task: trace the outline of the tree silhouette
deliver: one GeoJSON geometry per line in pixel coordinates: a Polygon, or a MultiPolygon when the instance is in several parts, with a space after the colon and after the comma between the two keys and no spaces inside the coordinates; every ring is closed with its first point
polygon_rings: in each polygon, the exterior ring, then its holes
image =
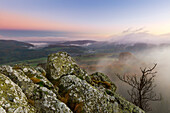
{"type": "Polygon", "coordinates": [[[140,75],[142,76],[137,76],[136,74],[134,75],[125,75],[121,76],[120,74],[116,74],[119,79],[124,82],[131,86],[133,88],[130,90],[128,90],[128,94],[130,95],[132,103],[133,103],[138,106],[142,109],[146,111],[150,111],[152,110],[149,103],[151,101],[160,101],[161,99],[161,95],[157,96],[155,92],[153,90],[156,86],[154,83],[153,85],[154,81],[154,77],[155,77],[157,72],[155,71],[154,70],[157,65],[158,64],[153,64],[155,65],[151,68],[143,68],[145,69],[140,68],[142,74],[140,75]]]}

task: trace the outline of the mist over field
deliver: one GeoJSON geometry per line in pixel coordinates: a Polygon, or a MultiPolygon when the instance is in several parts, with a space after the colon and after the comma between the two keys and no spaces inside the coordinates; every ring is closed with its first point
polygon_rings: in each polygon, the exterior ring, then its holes
{"type": "Polygon", "coordinates": [[[162,96],[162,100],[157,102],[150,102],[152,109],[153,110],[148,113],[169,113],[170,111],[169,107],[167,106],[170,106],[170,92],[169,88],[170,84],[170,47],[163,47],[159,48],[155,48],[137,52],[131,53],[131,54],[130,58],[129,55],[126,60],[121,61],[120,56],[119,54],[119,58],[111,59],[113,58],[104,58],[99,61],[98,64],[96,71],[99,71],[107,74],[112,81],[116,84],[118,88],[117,91],[124,97],[129,100],[130,100],[130,97],[128,95],[127,90],[132,88],[118,79],[115,75],[117,73],[119,73],[121,75],[127,74],[131,75],[135,75],[136,74],[140,76],[141,74],[140,68],[151,68],[156,62],[157,66],[154,71],[158,71],[157,72],[154,83],[156,86],[154,91],[157,93],[157,96],[161,95],[162,96]],[[101,68],[100,67],[101,65],[105,65],[101,68]]]}
{"type": "Polygon", "coordinates": [[[169,54],[170,50],[170,47],[163,47],[165,48],[161,48],[150,50],[149,50],[143,53],[143,56],[142,54],[138,54],[138,56],[141,60],[142,59],[146,62],[147,62],[151,64],[153,62],[158,64],[156,69],[154,69],[158,72],[156,77],[155,78],[155,84],[158,86],[154,89],[156,89],[156,92],[161,94],[163,98],[163,100],[156,105],[158,107],[152,107],[156,110],[152,112],[155,113],[161,113],[159,112],[165,113],[169,113],[170,111],[169,107],[166,106],[170,106],[170,94],[169,96],[170,90],[169,91],[170,81],[170,52],[169,54]]]}

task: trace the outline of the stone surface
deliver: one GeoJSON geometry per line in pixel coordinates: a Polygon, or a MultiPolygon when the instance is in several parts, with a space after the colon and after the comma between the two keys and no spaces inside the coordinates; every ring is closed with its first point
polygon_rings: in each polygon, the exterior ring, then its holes
{"type": "Polygon", "coordinates": [[[28,102],[35,107],[37,111],[35,112],[39,112],[41,113],[45,111],[46,112],[51,113],[55,112],[59,113],[66,112],[71,113],[70,109],[62,102],[56,98],[58,93],[56,89],[53,85],[48,79],[44,77],[43,73],[45,70],[40,72],[39,69],[37,70],[27,65],[16,65],[12,67],[10,66],[1,66],[0,68],[0,72],[5,74],[21,87],[22,90],[26,95],[28,99],[28,102]]]}
{"type": "Polygon", "coordinates": [[[116,86],[108,77],[109,76],[102,74],[104,73],[97,72],[95,73],[94,73],[90,75],[91,79],[92,80],[91,85],[95,86],[98,90],[104,91],[109,94],[112,92],[115,92],[117,87],[116,86]]]}
{"type": "Polygon", "coordinates": [[[5,109],[1,111],[5,112],[6,111],[9,113],[24,113],[26,111],[32,113],[36,112],[35,111],[34,107],[30,106],[28,103],[27,97],[25,95],[22,91],[22,89],[7,77],[4,75],[0,73],[0,100],[1,110],[2,108],[5,109]]]}
{"type": "Polygon", "coordinates": [[[47,63],[47,72],[49,79],[56,80],[58,80],[61,76],[66,75],[73,74],[80,78],[85,79],[87,75],[87,74],[84,70],[80,69],[80,68],[76,63],[67,53],[63,52],[58,52],[60,53],[57,53],[49,55],[47,63]]]}
{"type": "Polygon", "coordinates": [[[115,98],[108,95],[103,92],[100,92],[100,91],[89,84],[84,80],[82,80],[74,75],[69,75],[67,76],[63,76],[60,80],[59,89],[64,89],[59,91],[62,97],[63,95],[64,97],[62,98],[68,99],[64,102],[75,112],[77,111],[81,112],[94,113],[96,112],[101,113],[111,112],[110,113],[115,109],[118,109],[118,106],[110,103],[114,102],[115,98]],[[68,94],[68,97],[66,97],[67,96],[68,94]]]}
{"type": "Polygon", "coordinates": [[[61,96],[61,101],[63,98],[63,102],[65,102],[74,112],[95,113],[136,113],[143,113],[140,109],[124,99],[112,92],[112,95],[108,95],[105,91],[99,90],[91,85],[87,82],[84,80],[82,80],[74,75],[67,75],[69,76],[64,76],[61,78],[60,79],[58,87],[60,88],[59,92],[62,97],[61,96]]]}
{"type": "Polygon", "coordinates": [[[0,113],[6,113],[6,110],[2,107],[0,105],[0,113]]]}
{"type": "Polygon", "coordinates": [[[0,113],[45,113],[106,113],[145,113],[140,108],[127,101],[116,93],[116,87],[114,83],[105,75],[101,73],[97,72],[93,74],[88,75],[86,71],[82,70],[68,54],[64,52],[61,52],[49,55],[46,65],[42,68],[40,64],[39,66],[34,68],[28,65],[23,65],[23,64],[11,66],[3,65],[5,66],[0,66],[0,113]]]}

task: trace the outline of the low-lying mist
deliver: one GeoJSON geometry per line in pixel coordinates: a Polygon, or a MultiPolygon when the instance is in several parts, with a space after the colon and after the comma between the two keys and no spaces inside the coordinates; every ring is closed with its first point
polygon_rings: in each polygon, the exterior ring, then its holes
{"type": "Polygon", "coordinates": [[[157,64],[157,66],[154,71],[158,71],[157,72],[154,83],[157,85],[155,89],[155,92],[159,95],[160,93],[162,97],[163,97],[161,101],[157,102],[151,102],[152,110],[152,111],[148,113],[170,113],[170,108],[167,106],[170,106],[170,60],[170,47],[166,47],[162,48],[158,48],[142,51],[141,51],[134,53],[125,52],[122,56],[120,54],[118,58],[112,58],[114,59],[109,58],[105,58],[99,61],[98,64],[99,65],[96,71],[102,72],[108,75],[110,78],[117,86],[118,87],[117,92],[129,100],[130,99],[126,90],[132,88],[130,87],[118,79],[115,75],[115,73],[118,73],[122,75],[125,74],[129,74],[133,75],[136,74],[140,76],[141,74],[140,67],[143,68],[149,68],[153,67],[156,62],[157,64]],[[102,65],[102,68],[99,67],[102,65]]]}

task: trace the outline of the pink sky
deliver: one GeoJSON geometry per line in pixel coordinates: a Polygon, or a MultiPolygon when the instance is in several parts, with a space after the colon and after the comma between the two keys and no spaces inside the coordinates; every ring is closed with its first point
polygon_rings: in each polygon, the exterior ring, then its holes
{"type": "Polygon", "coordinates": [[[6,39],[29,40],[48,40],[46,39],[57,40],[62,38],[65,39],[81,39],[102,40],[106,40],[113,36],[122,35],[122,32],[129,28],[136,30],[143,27],[145,31],[149,31],[150,34],[155,35],[166,34],[170,33],[170,7],[169,9],[170,2],[165,1],[163,2],[156,2],[145,0],[141,2],[132,0],[126,1],[115,0],[101,1],[96,0],[76,1],[72,0],[66,1],[58,1],[53,0],[49,2],[45,0],[38,1],[30,0],[26,1],[8,0],[2,0],[0,6],[0,32],[1,38],[6,39]],[[28,32],[33,31],[41,31],[41,36],[35,36],[31,35],[31,33],[26,36],[22,35],[28,30],[28,32]],[[46,31],[50,31],[58,33],[64,33],[61,35],[51,36],[46,34],[46,31]],[[43,30],[45,35],[43,36],[42,35],[43,30]],[[13,32],[10,30],[14,30],[13,32]],[[24,32],[21,31],[24,30],[24,32]]]}

